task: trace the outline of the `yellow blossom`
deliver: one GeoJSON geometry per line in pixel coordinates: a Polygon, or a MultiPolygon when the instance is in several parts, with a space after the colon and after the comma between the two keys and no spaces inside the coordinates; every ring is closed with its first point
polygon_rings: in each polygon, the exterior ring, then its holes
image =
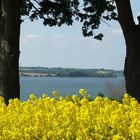
{"type": "MultiPolygon", "coordinates": [[[[57,98],[52,98],[43,94],[41,98],[37,98],[34,94],[31,94],[29,100],[22,102],[17,99],[10,99],[8,107],[4,102],[3,98],[0,96],[0,140],[32,140],[36,139],[41,140],[70,140],[74,139],[79,140],[102,140],[100,139],[109,140],[140,140],[140,105],[137,100],[131,97],[126,93],[124,97],[121,102],[116,101],[108,98],[97,97],[93,100],[89,100],[88,98],[81,98],[76,95],[69,96],[65,98],[60,96],[57,98]]],[[[82,90],[79,92],[83,93],[86,91],[82,90]]]]}
{"type": "Polygon", "coordinates": [[[80,95],[82,95],[82,96],[86,94],[88,92],[84,89],[82,87],[79,91],[80,95]]]}

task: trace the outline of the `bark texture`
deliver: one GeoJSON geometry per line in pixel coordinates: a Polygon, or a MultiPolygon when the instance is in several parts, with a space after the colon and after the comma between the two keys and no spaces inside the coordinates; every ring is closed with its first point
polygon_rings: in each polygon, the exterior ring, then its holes
{"type": "Polygon", "coordinates": [[[120,24],[123,31],[124,36],[126,45],[126,54],[124,72],[126,84],[126,88],[127,92],[128,93],[133,97],[135,97],[140,103],[140,26],[135,24],[133,18],[130,2],[130,0],[115,0],[118,12],[118,20],[120,24]]]}
{"type": "Polygon", "coordinates": [[[18,98],[20,97],[19,88],[19,63],[18,65],[19,59],[19,44],[20,26],[20,5],[19,1],[21,0],[0,0],[0,43],[0,95],[4,97],[6,104],[8,104],[8,100],[12,98],[18,98]]]}

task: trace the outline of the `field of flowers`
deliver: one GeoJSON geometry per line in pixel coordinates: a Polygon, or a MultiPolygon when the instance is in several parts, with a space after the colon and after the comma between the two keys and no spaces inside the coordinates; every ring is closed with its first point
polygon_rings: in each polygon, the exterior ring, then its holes
{"type": "Polygon", "coordinates": [[[54,98],[49,97],[42,93],[42,97],[38,98],[33,94],[31,95],[29,100],[22,102],[17,99],[10,100],[8,106],[5,105],[2,96],[0,99],[0,140],[140,140],[140,104],[133,98],[132,98],[127,94],[125,94],[121,102],[116,101],[108,98],[97,97],[93,100],[88,100],[87,93],[84,89],[79,89],[80,96],[75,95],[64,98],[58,95],[56,91],[53,92],[54,98]]]}

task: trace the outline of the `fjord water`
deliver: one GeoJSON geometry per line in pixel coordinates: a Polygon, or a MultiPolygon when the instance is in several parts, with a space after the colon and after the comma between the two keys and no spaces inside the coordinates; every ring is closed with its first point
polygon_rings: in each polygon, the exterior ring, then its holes
{"type": "MultiPolygon", "coordinates": [[[[21,100],[23,101],[28,99],[30,94],[33,93],[39,97],[43,93],[47,93],[50,97],[51,95],[52,97],[51,92],[55,90],[59,92],[61,96],[65,96],[64,97],[68,95],[78,94],[79,89],[82,88],[86,89],[91,96],[92,94],[92,97],[96,97],[96,95],[100,92],[104,93],[106,96],[110,96],[110,95],[109,91],[107,94],[107,88],[111,88],[106,85],[111,85],[109,86],[115,85],[116,88],[118,85],[118,90],[120,85],[124,79],[123,77],[113,78],[74,78],[70,78],[64,77],[66,78],[54,77],[20,77],[20,90],[21,100]]],[[[111,90],[113,89],[109,89],[111,90]]]]}

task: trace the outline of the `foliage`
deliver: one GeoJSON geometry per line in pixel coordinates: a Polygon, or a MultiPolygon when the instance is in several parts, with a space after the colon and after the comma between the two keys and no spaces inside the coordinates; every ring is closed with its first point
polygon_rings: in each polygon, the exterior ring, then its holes
{"type": "Polygon", "coordinates": [[[94,36],[95,39],[101,40],[103,36],[103,34],[101,33],[96,34],[95,31],[96,30],[98,29],[101,23],[102,22],[106,23],[106,21],[113,19],[117,20],[116,19],[116,14],[114,0],[93,0],[95,1],[89,0],[82,0],[84,1],[76,0],[25,0],[25,2],[22,8],[22,15],[28,15],[32,21],[36,19],[43,19],[43,24],[45,25],[54,26],[58,25],[59,26],[64,25],[62,24],[72,25],[73,21],[75,20],[79,21],[83,23],[82,30],[84,36],[94,36]],[[94,29],[94,33],[93,31],[94,29]]]}
{"type": "Polygon", "coordinates": [[[116,16],[114,0],[93,0],[95,1],[89,0],[83,0],[83,11],[78,13],[78,15],[81,19],[81,20],[83,23],[82,32],[83,30],[83,35],[86,36],[94,36],[95,39],[102,40],[103,35],[104,34],[100,33],[96,35],[93,31],[94,30],[98,29],[101,23],[101,22],[105,22],[107,19],[107,21],[112,19],[116,20],[116,16]]]}
{"type": "Polygon", "coordinates": [[[46,25],[53,26],[57,25],[60,26],[65,23],[68,25],[72,25],[73,20],[72,17],[73,17],[75,12],[79,10],[77,9],[79,4],[78,0],[25,0],[24,7],[23,5],[22,15],[28,15],[31,20],[32,21],[39,18],[42,19],[43,19],[43,23],[46,27],[46,25]]]}
{"type": "Polygon", "coordinates": [[[38,98],[33,94],[31,94],[30,99],[21,103],[18,99],[10,100],[8,107],[4,103],[3,98],[0,98],[0,139],[3,140],[7,139],[20,140],[25,139],[31,140],[35,139],[50,140],[64,139],[71,140],[88,140],[93,139],[97,140],[102,139],[122,140],[129,139],[133,140],[140,139],[140,125],[139,121],[140,115],[140,104],[133,98],[132,98],[127,94],[125,94],[123,100],[122,98],[122,103],[108,98],[97,97],[93,100],[89,101],[86,95],[87,91],[83,89],[78,90],[83,98],[81,98],[75,95],[64,98],[58,95],[56,91],[52,93],[58,97],[54,98],[51,98],[44,94],[42,94],[42,97],[38,98]]]}
{"type": "Polygon", "coordinates": [[[23,74],[23,76],[28,73],[28,74],[33,73],[40,73],[47,74],[49,76],[66,77],[112,77],[123,76],[123,72],[121,71],[114,70],[98,69],[82,69],[66,68],[55,68],[39,67],[20,67],[20,72],[22,76],[23,74]]]}

